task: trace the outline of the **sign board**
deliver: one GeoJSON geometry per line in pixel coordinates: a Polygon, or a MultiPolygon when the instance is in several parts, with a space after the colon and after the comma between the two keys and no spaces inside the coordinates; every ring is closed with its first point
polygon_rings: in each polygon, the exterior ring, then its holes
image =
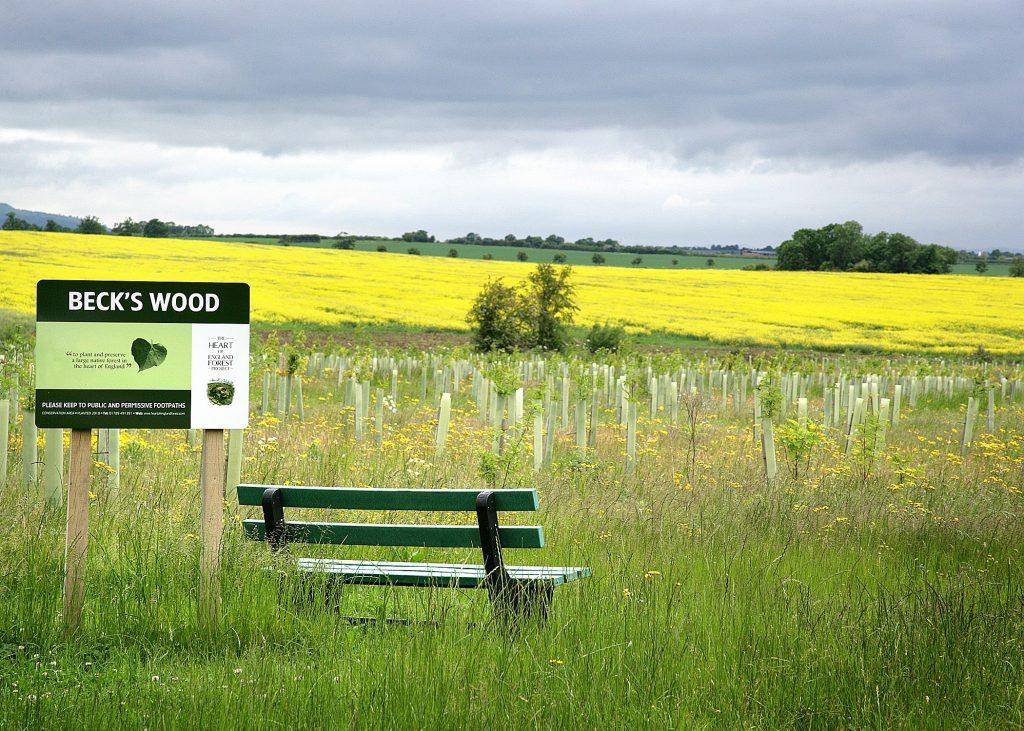
{"type": "Polygon", "coordinates": [[[35,424],[42,428],[90,429],[94,428],[239,429],[247,426],[249,406],[249,285],[240,283],[44,280],[37,283],[36,392],[35,424]]]}

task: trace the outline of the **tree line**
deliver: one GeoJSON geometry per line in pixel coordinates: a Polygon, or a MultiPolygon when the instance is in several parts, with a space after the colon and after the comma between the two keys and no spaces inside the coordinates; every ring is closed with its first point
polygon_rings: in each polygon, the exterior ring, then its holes
{"type": "Polygon", "coordinates": [[[147,220],[136,221],[129,217],[109,229],[94,216],[90,215],[81,219],[76,227],[72,228],[59,225],[52,219],[48,219],[43,227],[38,226],[19,217],[12,211],[7,213],[1,230],[63,232],[86,234],[104,234],[111,233],[122,236],[138,236],[158,238],[182,236],[214,236],[214,229],[206,225],[182,225],[154,218],[147,220]]]}
{"type": "Polygon", "coordinates": [[[856,220],[843,223],[833,223],[818,229],[805,228],[795,231],[791,238],[781,244],[777,251],[777,269],[785,270],[864,271],[871,272],[940,274],[949,272],[958,259],[958,252],[952,248],[933,244],[921,244],[907,234],[882,232],[871,234],[864,233],[862,226],[856,220]]]}

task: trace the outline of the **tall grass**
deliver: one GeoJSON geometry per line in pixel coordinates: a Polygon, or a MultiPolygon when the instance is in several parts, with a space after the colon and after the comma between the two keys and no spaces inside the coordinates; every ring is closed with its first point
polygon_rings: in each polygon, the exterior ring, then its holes
{"type": "MultiPolygon", "coordinates": [[[[954,402],[924,399],[889,439],[888,457],[866,466],[847,460],[831,438],[814,452],[811,468],[799,480],[783,477],[767,486],[746,423],[724,416],[709,417],[694,480],[686,478],[684,437],[676,427],[642,417],[636,470],[623,469],[624,433],[603,426],[594,453],[578,454],[571,434],[559,441],[552,464],[534,475],[528,457],[515,469],[511,483],[538,486],[542,510],[512,520],[543,523],[550,547],[539,551],[510,551],[509,562],[591,566],[595,577],[557,590],[550,622],[511,629],[494,624],[483,592],[347,587],[303,583],[263,545],[243,540],[237,518],[257,513],[226,497],[222,625],[211,633],[198,622],[198,455],[178,432],[124,432],[121,489],[111,493],[99,464],[94,471],[86,609],[81,632],[66,638],[60,622],[64,514],[20,486],[14,459],[0,497],[0,728],[453,728],[988,727],[1021,725],[1024,602],[1020,562],[1024,415],[1019,406],[1000,410],[1001,429],[960,463],[955,428],[963,416],[954,402]],[[349,624],[345,616],[412,619],[410,624],[349,624]]],[[[476,449],[491,442],[464,393],[455,399],[447,455],[434,456],[432,405],[418,402],[418,382],[404,384],[382,445],[352,439],[350,418],[328,380],[308,382],[306,423],[257,418],[246,437],[245,481],[390,486],[478,486],[476,449]]],[[[478,561],[472,553],[292,546],[292,554],[478,561]]]]}

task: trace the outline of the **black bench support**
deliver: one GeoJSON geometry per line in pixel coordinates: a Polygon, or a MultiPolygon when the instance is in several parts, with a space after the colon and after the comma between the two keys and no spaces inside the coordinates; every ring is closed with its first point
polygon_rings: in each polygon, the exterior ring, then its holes
{"type": "Polygon", "coordinates": [[[554,587],[546,583],[520,582],[511,580],[506,572],[501,547],[495,497],[493,491],[481,491],[475,500],[488,593],[496,612],[504,618],[518,619],[528,615],[534,615],[541,619],[546,619],[553,594],[554,587]]]}
{"type": "Polygon", "coordinates": [[[263,492],[261,501],[266,529],[266,539],[272,551],[277,552],[285,548],[287,527],[284,516],[282,496],[278,487],[271,487],[263,492]]]}

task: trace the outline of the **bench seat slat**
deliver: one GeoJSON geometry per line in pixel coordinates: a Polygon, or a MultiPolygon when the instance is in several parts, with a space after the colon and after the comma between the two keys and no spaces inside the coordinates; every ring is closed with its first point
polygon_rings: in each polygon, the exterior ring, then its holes
{"type": "MultiPolygon", "coordinates": [[[[299,558],[298,567],[301,572],[313,574],[328,574],[341,578],[347,583],[373,585],[423,586],[451,586],[461,588],[484,588],[486,573],[483,566],[466,564],[396,562],[299,558]]],[[[590,576],[590,569],[574,567],[526,566],[505,566],[509,579],[519,582],[535,582],[557,586],[590,576]]]]}
{"type": "MultiPolygon", "coordinates": [[[[481,489],[423,489],[287,486],[241,484],[237,489],[239,505],[260,505],[263,493],[268,488],[279,487],[284,508],[317,508],[367,510],[394,510],[474,512],[476,499],[481,489]]],[[[500,489],[494,491],[497,511],[536,511],[540,503],[535,489],[500,489]]]]}
{"type": "MultiPolygon", "coordinates": [[[[298,522],[288,521],[286,539],[290,542],[345,545],[404,546],[453,548],[476,547],[481,546],[479,527],[470,525],[404,525],[361,523],[298,522]]],[[[542,526],[503,526],[498,529],[502,548],[543,548],[544,542],[542,526]]],[[[266,529],[263,520],[243,520],[243,529],[247,537],[256,540],[266,540],[266,529]]]]}

